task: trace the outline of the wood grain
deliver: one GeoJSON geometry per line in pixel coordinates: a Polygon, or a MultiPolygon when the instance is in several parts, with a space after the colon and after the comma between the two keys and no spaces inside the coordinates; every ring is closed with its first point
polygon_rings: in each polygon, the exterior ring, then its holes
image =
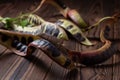
{"type": "MultiPolygon", "coordinates": [[[[21,57],[16,55],[1,45],[0,46],[0,80],[120,80],[120,76],[119,78],[120,72],[120,53],[118,52],[111,58],[105,62],[100,65],[104,65],[103,66],[89,67],[79,67],[76,69],[70,71],[61,67],[53,61],[41,51],[39,50],[38,50],[29,57],[21,57]]],[[[115,12],[120,11],[120,0],[64,0],[64,1],[68,6],[77,10],[89,25],[91,25],[93,24],[101,18],[106,16],[110,16],[114,14],[115,12]]],[[[39,3],[39,0],[1,0],[0,3],[0,16],[7,17],[14,17],[18,15],[22,12],[27,13],[25,12],[30,12],[36,8],[39,3]]],[[[60,18],[64,18],[59,12],[58,10],[49,4],[47,4],[45,3],[42,7],[36,14],[37,14],[45,19],[45,20],[54,22],[55,21],[60,18]]],[[[100,41],[99,43],[98,41],[97,45],[91,47],[87,47],[80,44],[74,40],[70,40],[70,41],[64,43],[65,46],[70,49],[73,50],[79,51],[86,50],[96,49],[102,46],[100,41]]],[[[116,39],[120,39],[120,35],[119,37],[120,31],[120,20],[109,28],[111,29],[108,38],[113,40],[114,43],[116,39]]],[[[101,26],[99,26],[85,33],[88,36],[86,37],[98,38],[100,38],[99,37],[101,26]]]]}

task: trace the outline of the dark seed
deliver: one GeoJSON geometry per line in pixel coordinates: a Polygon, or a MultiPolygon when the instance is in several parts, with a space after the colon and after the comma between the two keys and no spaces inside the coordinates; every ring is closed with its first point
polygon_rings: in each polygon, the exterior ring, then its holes
{"type": "Polygon", "coordinates": [[[1,40],[4,42],[8,40],[9,38],[10,37],[4,34],[1,36],[1,40]]]}
{"type": "Polygon", "coordinates": [[[46,47],[44,46],[49,44],[43,40],[40,40],[36,43],[40,46],[44,47],[46,47]]]}
{"type": "Polygon", "coordinates": [[[53,57],[57,57],[60,56],[60,52],[57,51],[58,50],[52,50],[56,52],[53,52],[52,55],[53,57]]]}
{"type": "Polygon", "coordinates": [[[73,25],[69,25],[66,29],[68,30],[73,28],[73,25]]]}
{"type": "Polygon", "coordinates": [[[14,36],[14,40],[20,41],[18,40],[20,39],[16,36],[14,36]]]}
{"type": "Polygon", "coordinates": [[[46,47],[46,52],[50,52],[45,54],[48,54],[46,55],[51,55],[52,53],[52,57],[56,57],[60,56],[60,52],[54,45],[49,42],[45,40],[40,40],[38,45],[42,46],[41,47],[45,49],[46,47]],[[49,53],[50,53],[51,54],[49,54],[49,53]]]}
{"type": "Polygon", "coordinates": [[[46,28],[45,33],[49,34],[53,34],[51,33],[53,32],[55,28],[53,26],[55,25],[47,25],[46,28]]]}
{"type": "Polygon", "coordinates": [[[27,48],[27,46],[23,45],[20,50],[21,52],[25,52],[27,48]]]}
{"type": "Polygon", "coordinates": [[[12,43],[12,47],[16,47],[19,42],[16,40],[15,39],[12,43]]]}
{"type": "Polygon", "coordinates": [[[49,46],[48,50],[51,51],[53,57],[57,57],[60,56],[60,52],[56,47],[51,44],[49,44],[49,46]]]}
{"type": "Polygon", "coordinates": [[[69,59],[67,59],[64,65],[64,67],[67,67],[71,64],[71,60],[69,59]]]}
{"type": "Polygon", "coordinates": [[[32,39],[34,38],[30,37],[28,39],[28,44],[34,40],[32,39]]]}
{"type": "Polygon", "coordinates": [[[81,41],[85,41],[85,38],[79,33],[76,34],[72,36],[76,37],[74,38],[76,39],[81,42],[81,41]]]}
{"type": "Polygon", "coordinates": [[[16,47],[17,50],[20,50],[23,45],[22,43],[18,43],[16,47]]]}
{"type": "Polygon", "coordinates": [[[53,34],[53,36],[57,37],[59,33],[60,32],[58,28],[57,27],[53,34]]]}
{"type": "Polygon", "coordinates": [[[26,44],[26,38],[24,37],[22,37],[21,40],[22,43],[25,44],[26,44]]]}

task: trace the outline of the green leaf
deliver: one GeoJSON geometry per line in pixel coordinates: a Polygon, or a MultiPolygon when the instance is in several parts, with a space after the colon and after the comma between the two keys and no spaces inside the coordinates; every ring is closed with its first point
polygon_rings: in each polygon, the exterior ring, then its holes
{"type": "Polygon", "coordinates": [[[13,25],[13,20],[14,22],[15,18],[11,18],[8,17],[1,19],[1,22],[5,24],[5,28],[10,29],[12,29],[13,25]]]}
{"type": "Polygon", "coordinates": [[[26,20],[21,20],[20,22],[20,26],[24,27],[28,25],[29,24],[28,20],[24,19],[26,20]]]}

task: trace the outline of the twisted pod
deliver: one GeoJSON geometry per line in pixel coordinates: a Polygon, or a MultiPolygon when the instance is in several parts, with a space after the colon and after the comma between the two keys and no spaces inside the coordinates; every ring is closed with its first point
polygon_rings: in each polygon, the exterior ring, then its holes
{"type": "Polygon", "coordinates": [[[16,32],[14,32],[6,30],[1,30],[0,28],[0,44],[1,44],[6,47],[12,51],[16,54],[21,56],[25,56],[30,55],[37,49],[40,49],[41,50],[52,59],[60,65],[66,68],[70,68],[70,69],[74,67],[74,63],[73,62],[68,56],[63,54],[61,50],[55,46],[50,42],[44,39],[43,40],[40,36],[30,35],[32,34],[27,34],[16,32]]]}
{"type": "Polygon", "coordinates": [[[59,45],[62,44],[58,42],[62,42],[56,39],[47,38],[44,36],[42,36],[43,38],[48,40],[52,42],[54,41],[54,45],[59,46],[59,48],[65,52],[66,52],[67,55],[75,62],[79,62],[81,64],[88,65],[86,66],[98,64],[103,62],[110,58],[115,52],[119,50],[118,47],[118,45],[114,43],[113,43],[105,38],[106,34],[109,34],[108,27],[108,25],[112,24],[116,21],[115,20],[114,18],[109,18],[111,19],[107,19],[99,24],[103,26],[102,27],[100,34],[100,38],[102,43],[103,43],[105,44],[101,47],[95,50],[83,51],[80,52],[76,51],[72,51],[61,46],[59,45]]]}
{"type": "Polygon", "coordinates": [[[113,24],[115,22],[115,18],[109,18],[99,24],[100,25],[102,25],[102,30],[101,28],[100,37],[102,43],[103,41],[104,45],[102,47],[95,50],[86,51],[78,52],[73,52],[75,51],[71,52],[71,56],[73,57],[73,60],[77,61],[82,64],[87,65],[93,65],[101,63],[105,61],[111,57],[117,50],[118,52],[118,45],[114,43],[113,43],[105,38],[106,34],[109,34],[108,27],[108,25],[113,24]],[[78,60],[74,59],[77,58],[78,58],[78,60]]]}

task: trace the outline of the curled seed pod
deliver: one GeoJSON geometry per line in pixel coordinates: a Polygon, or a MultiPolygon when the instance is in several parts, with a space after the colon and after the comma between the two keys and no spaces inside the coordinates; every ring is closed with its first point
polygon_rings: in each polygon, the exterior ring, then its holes
{"type": "Polygon", "coordinates": [[[38,48],[45,52],[46,54],[47,55],[56,62],[60,65],[66,68],[73,68],[74,66],[74,65],[71,59],[62,53],[58,48],[48,41],[43,39],[39,40],[37,39],[40,39],[40,36],[30,35],[32,34],[27,34],[16,32],[5,30],[0,30],[0,44],[1,44],[9,49],[18,55],[22,56],[26,56],[32,54],[36,49],[37,48],[38,48]],[[27,44],[24,43],[23,45],[22,41],[26,41],[27,44]],[[28,47],[25,45],[29,44],[29,46],[28,47]]]}
{"type": "MultiPolygon", "coordinates": [[[[54,42],[55,46],[59,46],[59,49],[62,49],[62,51],[67,52],[67,57],[68,55],[74,60],[72,61],[79,62],[81,64],[88,65],[86,66],[98,64],[103,62],[110,58],[118,49],[118,45],[115,44],[108,40],[103,36],[105,36],[104,32],[107,26],[105,25],[108,25],[109,23],[109,25],[114,23],[114,19],[107,19],[107,20],[99,24],[99,25],[102,24],[107,23],[104,25],[102,25],[102,28],[100,34],[101,41],[105,44],[103,46],[95,50],[83,51],[79,52],[75,51],[72,51],[63,47],[62,45],[61,47],[59,43],[55,43],[54,42]]],[[[52,38],[46,38],[45,36],[41,36],[48,40],[52,42],[55,41],[53,42],[59,41],[57,42],[61,41],[56,39],[57,38],[52,39],[54,38],[50,39],[52,38]]]]}
{"type": "Polygon", "coordinates": [[[108,26],[105,25],[109,25],[114,23],[114,19],[113,18],[111,19],[112,18],[108,19],[98,25],[102,25],[102,28],[100,32],[100,37],[101,41],[105,44],[103,46],[95,50],[84,51],[80,52],[77,52],[73,51],[69,53],[73,55],[70,56],[72,56],[74,61],[77,61],[82,64],[86,65],[90,66],[88,65],[93,65],[101,63],[105,61],[111,57],[118,49],[118,45],[117,45],[114,43],[113,43],[105,38],[105,32],[104,32],[105,30],[108,26]],[[77,57],[79,59],[76,59],[76,55],[77,57]]]}
{"type": "MultiPolygon", "coordinates": [[[[24,34],[16,32],[5,30],[1,30],[0,28],[0,44],[6,47],[18,55],[22,56],[26,56],[27,55],[26,52],[27,46],[26,46],[29,42],[30,44],[30,38],[33,40],[40,39],[40,37],[31,35],[29,34],[24,34]],[[26,45],[25,42],[21,43],[23,42],[21,41],[26,41],[26,45]]],[[[32,52],[34,52],[33,50],[32,52]]]]}
{"type": "Polygon", "coordinates": [[[83,20],[80,14],[75,10],[69,10],[67,14],[67,15],[73,22],[79,26],[79,27],[84,29],[88,27],[87,23],[83,20]]]}
{"type": "MultiPolygon", "coordinates": [[[[28,51],[27,48],[28,50],[28,46],[24,44],[19,41],[15,40],[11,40],[13,41],[9,43],[11,43],[11,46],[7,45],[8,48],[16,54],[20,56],[27,56],[29,54],[26,54],[26,51],[28,51]]],[[[29,52],[34,53],[36,49],[35,48],[31,48],[33,49],[29,50],[29,52]]]]}
{"type": "Polygon", "coordinates": [[[72,35],[76,40],[85,45],[93,45],[87,38],[83,33],[79,27],[78,29],[78,26],[71,22],[67,20],[63,19],[60,19],[55,23],[67,31],[71,34],[72,34],[72,35]]]}
{"type": "Polygon", "coordinates": [[[53,36],[57,37],[59,39],[63,39],[68,40],[68,37],[65,31],[64,30],[53,23],[52,23],[45,21],[40,17],[36,15],[32,14],[24,14],[20,16],[20,19],[22,19],[26,18],[28,20],[29,24],[30,22],[36,24],[34,25],[38,25],[36,26],[32,27],[34,26],[31,27],[31,25],[29,25],[23,28],[24,27],[14,24],[13,30],[14,29],[16,31],[20,32],[34,35],[38,35],[43,33],[53,36]]]}
{"type": "MultiPolygon", "coordinates": [[[[42,39],[38,40],[36,40],[29,44],[28,49],[28,50],[34,48],[32,47],[39,48],[41,50],[52,59],[57,63],[65,68],[66,68],[70,69],[74,67],[74,64],[70,58],[64,55],[63,54],[58,48],[57,50],[57,47],[53,45],[53,44],[46,40],[42,39]]],[[[29,52],[28,54],[30,54],[29,52]]]]}
{"type": "MultiPolygon", "coordinates": [[[[79,53],[77,52],[72,54],[76,55],[75,54],[77,55],[79,59],[77,60],[74,61],[77,61],[81,64],[88,65],[86,66],[92,65],[99,64],[107,60],[113,55],[116,50],[114,49],[116,48],[115,44],[111,44],[111,42],[110,41],[106,41],[104,45],[100,48],[96,50],[87,51],[83,51],[79,53]]],[[[73,60],[75,59],[73,55],[73,60]]]]}
{"type": "MultiPolygon", "coordinates": [[[[55,38],[50,38],[49,36],[45,35],[41,35],[41,37],[51,42],[57,47],[59,47],[57,48],[65,54],[65,55],[70,57],[73,61],[73,62],[77,63],[75,62],[79,62],[81,64],[87,65],[88,66],[98,64],[103,62],[110,58],[114,53],[115,52],[117,51],[117,45],[112,43],[108,40],[106,40],[104,41],[104,45],[101,47],[95,50],[93,50],[85,51],[87,50],[79,52],[77,51],[72,51],[66,48],[61,45],[62,44],[62,40],[58,40],[58,39],[54,37],[55,38]]],[[[101,33],[101,37],[104,37],[104,35],[105,34],[101,33]]]]}
{"type": "Polygon", "coordinates": [[[67,48],[63,47],[64,44],[62,43],[66,41],[62,39],[57,39],[56,37],[52,37],[48,35],[44,34],[40,34],[39,36],[44,39],[49,41],[50,42],[54,45],[61,51],[66,55],[68,55],[69,50],[67,48]]]}

